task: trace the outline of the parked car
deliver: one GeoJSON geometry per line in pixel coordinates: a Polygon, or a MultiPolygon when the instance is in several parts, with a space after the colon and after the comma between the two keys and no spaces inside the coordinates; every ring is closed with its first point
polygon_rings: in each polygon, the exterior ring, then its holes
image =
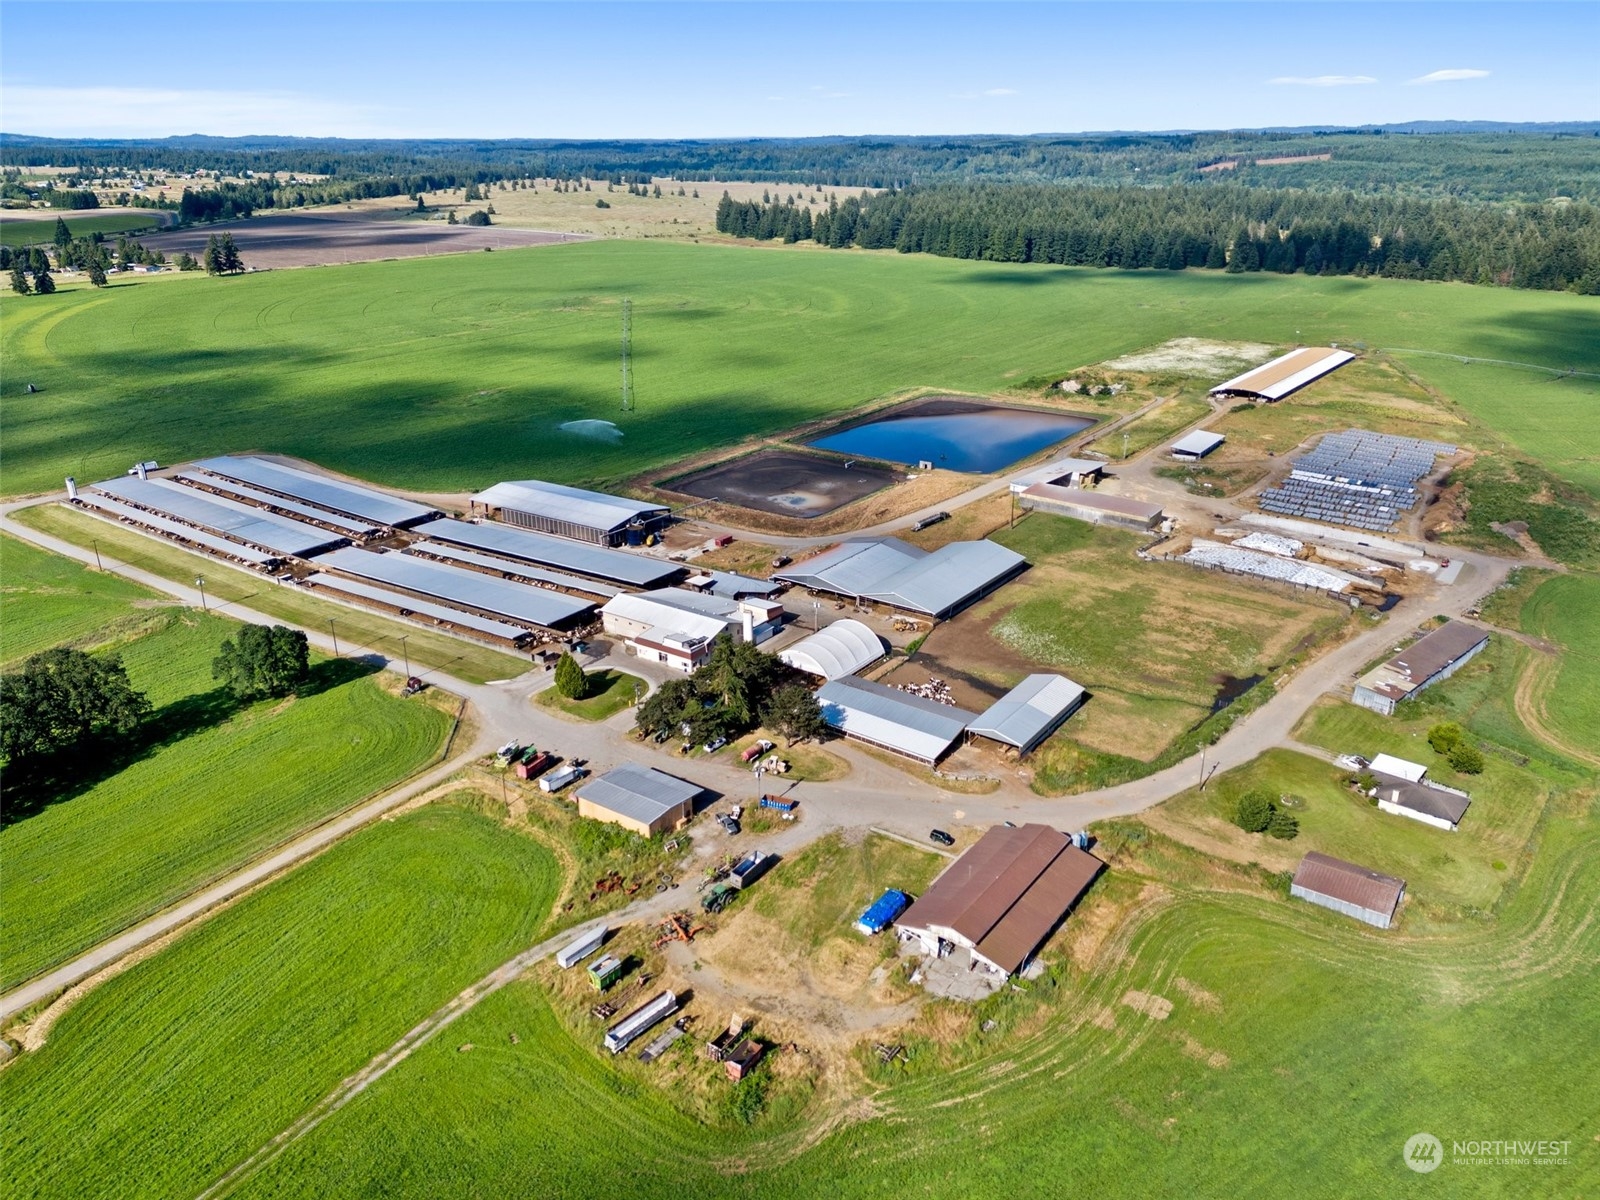
{"type": "Polygon", "coordinates": [[[727,834],[731,836],[739,834],[741,830],[740,822],[732,816],[725,814],[719,814],[717,819],[727,834]]]}
{"type": "Polygon", "coordinates": [[[725,737],[718,736],[703,745],[702,750],[706,753],[713,753],[719,750],[728,744],[725,737]]]}
{"type": "Polygon", "coordinates": [[[948,847],[954,845],[955,840],[948,832],[938,829],[933,829],[930,833],[931,840],[938,844],[948,847]]]}

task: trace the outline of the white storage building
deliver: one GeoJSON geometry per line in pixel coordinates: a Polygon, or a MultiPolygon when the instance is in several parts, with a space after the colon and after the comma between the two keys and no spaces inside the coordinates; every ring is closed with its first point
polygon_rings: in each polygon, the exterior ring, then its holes
{"type": "Polygon", "coordinates": [[[863,622],[845,617],[779,652],[779,659],[798,670],[827,680],[855,674],[881,659],[886,652],[883,640],[863,622]]]}

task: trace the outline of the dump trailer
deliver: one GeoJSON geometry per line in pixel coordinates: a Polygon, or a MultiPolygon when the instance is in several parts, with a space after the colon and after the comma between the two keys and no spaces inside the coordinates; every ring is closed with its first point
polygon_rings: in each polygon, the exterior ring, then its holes
{"type": "Polygon", "coordinates": [[[604,941],[608,931],[607,926],[601,925],[579,936],[556,954],[556,961],[561,969],[568,969],[600,948],[604,941]]]}
{"type": "Polygon", "coordinates": [[[785,813],[792,812],[798,805],[798,801],[788,801],[777,799],[764,794],[760,799],[759,806],[763,808],[774,809],[785,813]]]}
{"type": "Polygon", "coordinates": [[[906,909],[910,903],[910,897],[903,892],[895,889],[889,889],[863,913],[856,923],[856,930],[868,936],[876,935],[895,921],[906,909]]]}
{"type": "Polygon", "coordinates": [[[604,1036],[605,1047],[613,1054],[620,1053],[632,1042],[655,1025],[677,1011],[679,1006],[676,994],[668,989],[629,1014],[606,1032],[604,1036]]]}
{"type": "Polygon", "coordinates": [[[587,969],[591,984],[598,990],[603,992],[607,990],[623,975],[625,962],[614,955],[608,954],[591,964],[587,969]]]}
{"type": "Polygon", "coordinates": [[[587,772],[583,769],[569,764],[540,778],[538,785],[541,791],[548,793],[555,793],[584,776],[587,772]]]}
{"type": "Polygon", "coordinates": [[[556,756],[548,752],[537,752],[539,753],[524,756],[516,765],[515,772],[518,778],[525,780],[534,779],[557,763],[556,756]]]}
{"type": "Polygon", "coordinates": [[[730,878],[734,887],[741,888],[756,881],[771,867],[776,860],[774,855],[756,852],[748,855],[733,867],[730,878]]]}

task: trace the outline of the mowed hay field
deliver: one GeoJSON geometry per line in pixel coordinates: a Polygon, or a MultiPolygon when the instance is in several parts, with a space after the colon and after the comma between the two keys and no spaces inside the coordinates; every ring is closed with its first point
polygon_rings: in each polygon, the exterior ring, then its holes
{"type": "Polygon", "coordinates": [[[152,592],[119,576],[86,570],[77,563],[7,536],[0,536],[0,627],[0,665],[10,667],[37,652],[82,638],[92,638],[110,623],[130,616],[133,607],[159,604],[152,592]]]}
{"type": "Polygon", "coordinates": [[[136,231],[159,228],[166,215],[153,211],[145,213],[131,212],[99,213],[84,210],[48,212],[35,212],[27,217],[6,216],[0,219],[0,243],[12,247],[53,244],[56,219],[64,220],[71,235],[77,239],[100,233],[110,238],[136,231]]]}
{"type": "Polygon", "coordinates": [[[1037,788],[1054,794],[1140,773],[1137,764],[1152,761],[1182,732],[1207,718],[1220,690],[1259,675],[1340,630],[1350,618],[1347,609],[1269,587],[1244,587],[1231,577],[1174,563],[1140,561],[1134,553],[1143,536],[1034,512],[992,537],[1027,557],[1031,568],[1000,592],[931,632],[917,659],[936,675],[961,672],[1007,688],[1034,671],[1061,672],[1089,689],[1092,698],[1032,758],[1037,788]]]}
{"type": "MultiPolygon", "coordinates": [[[[211,678],[211,663],[221,642],[240,628],[236,622],[179,608],[124,609],[128,620],[110,619],[97,652],[120,653],[132,684],[147,694],[154,709],[131,760],[109,774],[90,775],[75,791],[33,811],[8,795],[8,821],[0,831],[0,985],[11,986],[65,960],[302,829],[410,773],[436,755],[450,724],[448,715],[431,705],[386,694],[367,669],[347,661],[314,660],[312,679],[300,697],[241,705],[211,678]]],[[[7,585],[89,574],[52,556],[14,557],[7,546],[7,585]]],[[[1,616],[29,626],[32,595],[7,593],[1,616]]]]}
{"type": "Polygon", "coordinates": [[[1533,705],[1540,723],[1571,749],[1589,756],[1589,761],[1600,765],[1600,576],[1577,572],[1543,582],[1521,609],[1522,629],[1562,647],[1559,661],[1542,661],[1540,677],[1527,701],[1533,705]]]}
{"type": "MultiPolygon", "coordinates": [[[[1401,1194],[1415,1178],[1402,1163],[1405,1138],[1420,1130],[1522,1129],[1572,1143],[1567,1167],[1494,1170],[1446,1165],[1435,1183],[1454,1196],[1581,1194],[1600,1173],[1588,1115],[1600,1104],[1600,1083],[1572,1043],[1594,1018],[1600,926],[1586,918],[1600,897],[1600,847],[1590,813],[1567,807],[1543,831],[1539,864],[1491,922],[1463,922],[1447,938],[1382,933],[1249,884],[1152,833],[1124,857],[1069,922],[1083,950],[1024,993],[1003,992],[975,1010],[939,1006],[910,1032],[911,1064],[883,1068],[862,1054],[860,1099],[821,1095],[802,1119],[752,1131],[702,1130],[651,1087],[621,1086],[592,1038],[569,1037],[533,981],[521,981],[487,1000],[247,1182],[237,1195],[877,1197],[896,1189],[953,1200],[1094,1193],[1097,1197],[1235,1196],[1281,1191],[1284,1179],[1309,1198],[1401,1194]],[[1096,945],[1072,926],[1115,930],[1096,945]]],[[[1139,828],[1111,830],[1120,846],[1139,828]]]]}
{"type": "MultiPolygon", "coordinates": [[[[7,493],[59,488],[63,475],[101,479],[143,456],[166,462],[249,448],[294,454],[379,483],[451,492],[529,475],[601,486],[755,434],[771,434],[917,385],[983,394],[1059,377],[1077,367],[1183,336],[1406,346],[1600,371],[1600,303],[1571,295],[1371,280],[1121,272],[965,262],[918,256],[636,241],[591,243],[219,279],[171,279],[164,285],[0,299],[7,374],[7,493]],[[632,297],[637,411],[621,415],[616,381],[622,298],[632,297]],[[618,443],[558,432],[564,421],[616,420],[624,434],[618,443]]],[[[1578,407],[1588,412],[1600,385],[1576,379],[1558,388],[1527,386],[1516,437],[1527,454],[1562,453],[1578,407]]],[[[1462,402],[1502,411],[1504,398],[1476,390],[1462,402]]],[[[1415,360],[1422,376],[1446,360],[1415,360]]]]}
{"type": "Polygon", "coordinates": [[[196,1195],[450,997],[528,945],[548,918],[560,879],[554,859],[535,842],[487,817],[436,804],[395,820],[376,823],[183,936],[161,953],[101,986],[64,1013],[44,1045],[0,1073],[0,1101],[8,1115],[0,1156],[0,1188],[9,1197],[159,1197],[196,1195]]]}

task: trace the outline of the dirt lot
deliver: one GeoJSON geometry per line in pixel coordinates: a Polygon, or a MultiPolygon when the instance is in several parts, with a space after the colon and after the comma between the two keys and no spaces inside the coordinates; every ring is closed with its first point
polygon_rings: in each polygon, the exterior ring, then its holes
{"type": "Polygon", "coordinates": [[[210,236],[224,231],[232,235],[248,268],[266,269],[339,264],[426,255],[524,247],[579,240],[582,235],[507,228],[499,226],[472,228],[436,220],[417,220],[366,212],[322,212],[258,217],[215,225],[203,225],[140,237],[146,248],[164,251],[170,258],[186,251],[199,259],[210,236]]]}
{"type": "Polygon", "coordinates": [[[768,450],[671,481],[672,490],[778,515],[808,518],[823,516],[848,503],[866,497],[899,480],[898,473],[872,465],[846,466],[842,461],[796,452],[768,450]]]}

